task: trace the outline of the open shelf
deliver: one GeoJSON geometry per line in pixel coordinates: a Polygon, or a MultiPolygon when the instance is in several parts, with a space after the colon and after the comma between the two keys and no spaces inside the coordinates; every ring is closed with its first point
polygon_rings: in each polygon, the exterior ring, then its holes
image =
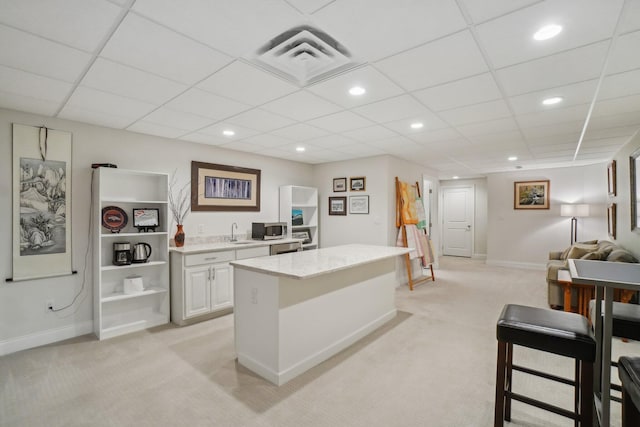
{"type": "Polygon", "coordinates": [[[144,263],[134,263],[127,265],[120,265],[122,266],[114,265],[110,265],[102,266],[101,269],[103,271],[115,270],[130,269],[146,267],[163,265],[167,264],[167,261],[152,261],[144,263]]]}
{"type": "Polygon", "coordinates": [[[105,233],[101,234],[101,237],[106,238],[130,237],[140,237],[158,235],[166,235],[169,233],[165,231],[160,231],[162,232],[144,232],[140,233],[136,232],[128,233],[105,233]]]}
{"type": "Polygon", "coordinates": [[[148,288],[150,289],[145,289],[141,292],[132,294],[125,294],[120,292],[109,295],[111,296],[104,297],[100,300],[104,303],[132,298],[142,297],[162,293],[169,291],[167,289],[159,288],[148,288]]]}

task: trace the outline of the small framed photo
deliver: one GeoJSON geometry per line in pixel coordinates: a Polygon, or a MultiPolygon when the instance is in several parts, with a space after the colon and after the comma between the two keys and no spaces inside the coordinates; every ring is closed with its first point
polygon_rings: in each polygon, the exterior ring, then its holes
{"type": "Polygon", "coordinates": [[[333,192],[346,192],[347,190],[347,178],[345,177],[343,178],[334,178],[333,181],[333,192]]]}
{"type": "Polygon", "coordinates": [[[302,243],[303,244],[311,243],[312,242],[311,235],[311,230],[308,228],[301,228],[303,229],[298,229],[292,232],[292,238],[297,239],[304,239],[302,243]]]}
{"type": "Polygon", "coordinates": [[[611,203],[613,204],[608,205],[607,211],[608,229],[608,233],[611,238],[615,240],[616,238],[616,203],[611,203]]]}
{"type": "Polygon", "coordinates": [[[550,180],[542,180],[540,181],[530,181],[514,182],[514,209],[549,209],[550,193],[550,180]]]}
{"type": "Polygon", "coordinates": [[[361,195],[357,196],[349,196],[349,214],[369,214],[369,195],[361,195]]]}
{"type": "Polygon", "coordinates": [[[346,209],[347,197],[329,197],[329,215],[346,215],[347,213],[346,209]]]}
{"type": "Polygon", "coordinates": [[[159,227],[159,209],[155,208],[133,208],[133,226],[139,229],[137,231],[149,231],[154,232],[156,227],[159,227]]]}
{"type": "Polygon", "coordinates": [[[351,178],[350,179],[350,190],[353,191],[365,191],[366,187],[365,184],[366,178],[364,177],[353,177],[351,178]]]}
{"type": "Polygon", "coordinates": [[[612,160],[608,165],[607,170],[608,192],[609,196],[616,196],[616,161],[612,160]]]}

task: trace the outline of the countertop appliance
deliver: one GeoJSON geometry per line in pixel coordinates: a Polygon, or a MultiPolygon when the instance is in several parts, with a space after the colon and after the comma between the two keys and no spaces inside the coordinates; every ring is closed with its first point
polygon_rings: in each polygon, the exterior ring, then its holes
{"type": "Polygon", "coordinates": [[[149,259],[151,255],[152,251],[152,247],[147,243],[141,242],[143,243],[136,243],[133,248],[132,253],[132,258],[131,262],[136,263],[146,263],[149,259]]]}
{"type": "Polygon", "coordinates": [[[302,251],[302,245],[299,241],[297,242],[282,243],[274,244],[270,245],[270,255],[276,255],[280,254],[293,252],[302,251]]]}
{"type": "Polygon", "coordinates": [[[132,260],[131,246],[130,242],[117,242],[113,244],[113,264],[118,266],[131,264],[132,260]]]}
{"type": "Polygon", "coordinates": [[[252,239],[263,240],[269,240],[282,239],[286,237],[287,233],[287,226],[286,222],[252,222],[252,239]]]}

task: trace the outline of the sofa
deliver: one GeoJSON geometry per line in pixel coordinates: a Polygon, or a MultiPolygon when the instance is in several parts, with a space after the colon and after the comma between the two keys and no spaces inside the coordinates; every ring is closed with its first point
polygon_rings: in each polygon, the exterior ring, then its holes
{"type": "MultiPolygon", "coordinates": [[[[564,269],[568,270],[567,259],[581,259],[600,260],[616,262],[626,262],[637,263],[638,259],[629,251],[607,240],[591,240],[593,241],[579,242],[562,251],[555,251],[549,252],[549,259],[547,263],[548,302],[551,308],[562,308],[564,301],[564,295],[562,286],[557,283],[558,270],[564,269]]],[[[615,296],[618,301],[628,302],[633,296],[634,292],[616,292],[615,296]]],[[[572,289],[572,305],[577,305],[577,293],[572,289]]]]}

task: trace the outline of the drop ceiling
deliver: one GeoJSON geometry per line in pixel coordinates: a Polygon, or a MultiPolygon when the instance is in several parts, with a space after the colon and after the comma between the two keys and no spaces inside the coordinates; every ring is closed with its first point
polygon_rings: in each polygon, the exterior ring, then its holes
{"type": "MultiPolygon", "coordinates": [[[[253,0],[231,1],[185,0],[0,0],[0,107],[313,164],[388,154],[432,168],[441,178],[475,176],[500,171],[572,166],[608,161],[640,128],[640,0],[595,0],[253,0]],[[319,29],[351,53],[351,65],[332,76],[308,83],[288,79],[255,61],[258,50],[287,31],[300,26],[319,29]],[[548,41],[535,41],[532,36],[541,26],[552,23],[564,26],[560,35],[548,41]],[[563,102],[545,107],[541,101],[552,96],[563,97],[563,102]],[[355,85],[367,89],[364,95],[352,96],[347,91],[355,85]],[[419,122],[424,125],[416,130],[409,125],[419,122]]],[[[301,56],[296,66],[314,58],[301,56]]]]}

